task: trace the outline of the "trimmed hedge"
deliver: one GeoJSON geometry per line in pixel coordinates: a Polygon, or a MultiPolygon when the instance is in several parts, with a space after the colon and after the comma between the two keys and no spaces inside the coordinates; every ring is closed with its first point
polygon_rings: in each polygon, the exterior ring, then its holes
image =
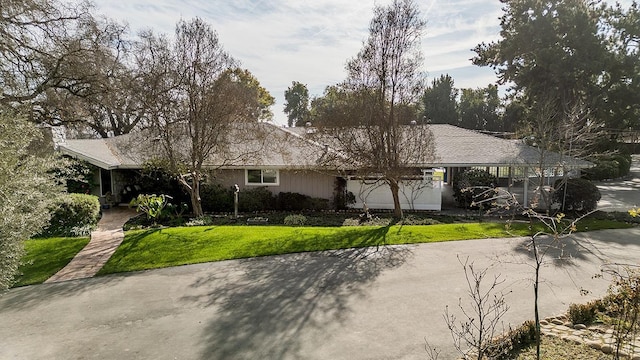
{"type": "Polygon", "coordinates": [[[595,210],[597,207],[597,203],[601,197],[600,192],[596,186],[588,180],[577,178],[571,178],[564,180],[560,179],[555,182],[552,197],[552,207],[562,212],[585,213],[595,210]],[[564,207],[562,205],[564,199],[564,207]]]}
{"type": "Polygon", "coordinates": [[[232,212],[234,208],[234,196],[231,188],[226,188],[219,184],[206,183],[201,185],[200,190],[200,195],[202,203],[203,211],[207,213],[224,212],[232,212]]]}
{"type": "Polygon", "coordinates": [[[310,197],[310,196],[297,193],[287,192],[281,192],[276,197],[276,210],[287,211],[295,211],[310,210],[314,211],[325,210],[329,209],[329,200],[325,199],[315,198],[310,197]]]}
{"type": "MultiPolygon", "coordinates": [[[[454,193],[454,197],[459,207],[476,209],[480,207],[474,204],[489,199],[496,195],[489,189],[495,188],[497,181],[496,177],[484,170],[478,169],[469,169],[459,173],[455,176],[453,189],[454,193]]],[[[482,203],[482,208],[488,208],[494,205],[489,201],[482,203]]]]}
{"type": "Polygon", "coordinates": [[[67,194],[58,199],[50,208],[51,218],[49,224],[45,229],[41,235],[47,237],[66,237],[85,236],[90,234],[97,224],[100,217],[100,204],[97,196],[84,194],[67,194]]]}
{"type": "MultiPolygon", "coordinates": [[[[288,192],[281,192],[274,196],[268,188],[264,187],[257,187],[253,188],[246,188],[239,192],[239,211],[244,212],[253,212],[277,210],[286,211],[296,211],[309,210],[314,211],[325,210],[329,208],[330,204],[328,199],[314,198],[303,194],[288,192]]],[[[234,207],[233,190],[225,187],[219,184],[202,184],[200,194],[202,201],[203,210],[208,213],[225,212],[232,212],[234,207]]]]}
{"type": "Polygon", "coordinates": [[[244,212],[253,212],[273,210],[275,209],[275,196],[265,187],[257,187],[240,191],[239,196],[239,211],[244,212]]]}

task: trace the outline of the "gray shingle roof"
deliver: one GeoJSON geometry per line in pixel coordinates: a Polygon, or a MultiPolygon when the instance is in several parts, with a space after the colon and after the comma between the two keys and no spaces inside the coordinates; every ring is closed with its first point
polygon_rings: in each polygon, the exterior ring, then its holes
{"type": "MultiPolygon", "coordinates": [[[[479,164],[490,166],[513,165],[532,165],[539,164],[541,160],[541,153],[539,149],[525,144],[519,140],[509,140],[446,124],[432,124],[430,128],[434,136],[436,152],[436,157],[443,166],[475,166],[479,164]]],[[[553,166],[562,163],[571,167],[591,167],[591,162],[560,155],[554,152],[544,152],[544,161],[547,166],[553,166]]]]}
{"type": "MultiPolygon", "coordinates": [[[[541,154],[539,149],[525,144],[519,140],[508,140],[447,124],[430,124],[429,128],[433,136],[435,150],[434,163],[430,164],[415,164],[415,166],[452,166],[450,167],[529,165],[535,166],[541,162],[541,154]]],[[[570,157],[564,156],[554,152],[544,152],[544,162],[546,166],[551,167],[562,163],[569,167],[585,168],[592,166],[590,162],[570,157]]],[[[308,136],[318,138],[318,134],[306,128],[290,128],[289,131],[308,136]]],[[[411,126],[406,126],[407,131],[411,131],[411,126]]]]}
{"type": "MultiPolygon", "coordinates": [[[[537,149],[516,140],[507,140],[446,124],[434,124],[429,126],[435,142],[435,160],[433,164],[415,164],[425,166],[450,166],[454,167],[528,165],[539,164],[540,154],[537,149]]],[[[308,139],[305,128],[282,128],[266,123],[258,123],[262,130],[266,130],[268,138],[267,145],[260,149],[260,156],[244,157],[240,155],[234,161],[228,161],[230,153],[223,159],[212,155],[206,165],[214,167],[222,166],[227,168],[250,167],[301,168],[316,166],[316,162],[324,153],[325,149],[321,142],[313,142],[308,139]]],[[[153,138],[147,131],[105,139],[69,140],[60,145],[61,152],[87,161],[104,169],[140,168],[149,157],[147,150],[153,146],[153,138]]],[[[569,157],[561,157],[560,154],[547,152],[544,159],[547,166],[554,166],[561,162],[570,167],[588,167],[593,165],[589,162],[569,157]]],[[[257,141],[233,145],[229,152],[239,154],[243,147],[261,146],[257,141]]]]}

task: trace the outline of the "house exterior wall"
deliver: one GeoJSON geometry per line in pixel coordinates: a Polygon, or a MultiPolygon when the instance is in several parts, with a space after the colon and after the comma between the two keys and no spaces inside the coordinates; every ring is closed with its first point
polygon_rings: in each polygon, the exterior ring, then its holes
{"type": "Polygon", "coordinates": [[[290,192],[302,194],[317,198],[330,199],[333,197],[334,182],[336,177],[331,175],[307,170],[291,170],[279,169],[279,185],[246,185],[244,169],[235,169],[233,170],[219,170],[214,173],[214,181],[219,183],[226,187],[229,187],[237,184],[241,190],[263,186],[270,190],[274,195],[283,192],[290,192]]]}
{"type": "MultiPolygon", "coordinates": [[[[420,180],[401,181],[399,193],[401,208],[405,210],[441,210],[442,200],[442,181],[430,181],[424,182],[420,180]]],[[[353,193],[356,199],[356,203],[350,206],[353,208],[363,208],[365,204],[370,209],[394,209],[393,198],[389,186],[383,182],[378,182],[374,184],[368,183],[364,183],[359,180],[347,180],[347,190],[353,193]]]]}

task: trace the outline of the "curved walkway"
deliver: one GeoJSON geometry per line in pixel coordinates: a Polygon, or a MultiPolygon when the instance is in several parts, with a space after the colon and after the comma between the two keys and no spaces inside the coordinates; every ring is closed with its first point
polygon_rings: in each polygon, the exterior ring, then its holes
{"type": "Polygon", "coordinates": [[[91,240],[65,267],[44,282],[47,283],[52,283],[92,277],[100,270],[113,254],[124,239],[123,225],[132,217],[136,214],[134,210],[122,207],[116,207],[104,211],[96,230],[91,233],[91,240]]]}

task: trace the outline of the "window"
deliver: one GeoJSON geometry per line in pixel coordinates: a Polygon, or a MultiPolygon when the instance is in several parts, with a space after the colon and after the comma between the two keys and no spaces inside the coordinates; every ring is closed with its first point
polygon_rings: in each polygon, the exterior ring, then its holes
{"type": "Polygon", "coordinates": [[[279,175],[278,170],[274,169],[247,169],[245,179],[246,181],[246,185],[279,185],[279,175]]]}

